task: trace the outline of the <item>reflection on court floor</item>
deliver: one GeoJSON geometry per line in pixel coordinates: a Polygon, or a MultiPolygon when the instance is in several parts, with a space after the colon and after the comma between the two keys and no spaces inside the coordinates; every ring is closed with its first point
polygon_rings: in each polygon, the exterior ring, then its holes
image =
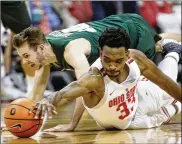
{"type": "Polygon", "coordinates": [[[95,131],[85,131],[65,132],[40,132],[31,138],[22,138],[24,139],[14,137],[8,132],[7,131],[2,133],[1,138],[1,143],[14,144],[29,144],[50,143],[100,143],[158,143],[177,143],[181,144],[181,124],[167,124],[169,125],[164,125],[158,128],[149,129],[137,130],[131,130],[119,131],[121,130],[115,131],[99,131],[101,130],[95,131]]]}

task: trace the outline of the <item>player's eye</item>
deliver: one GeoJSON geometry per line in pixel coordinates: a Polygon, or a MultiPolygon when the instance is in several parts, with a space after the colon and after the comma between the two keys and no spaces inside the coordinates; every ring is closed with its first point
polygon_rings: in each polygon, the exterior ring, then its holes
{"type": "Polygon", "coordinates": [[[118,60],[117,59],[116,63],[121,63],[122,61],[122,59],[118,60]]]}
{"type": "Polygon", "coordinates": [[[28,55],[24,55],[24,58],[28,58],[30,56],[28,55]]]}
{"type": "Polygon", "coordinates": [[[110,59],[106,58],[104,58],[104,60],[106,63],[110,63],[112,61],[110,59]]]}

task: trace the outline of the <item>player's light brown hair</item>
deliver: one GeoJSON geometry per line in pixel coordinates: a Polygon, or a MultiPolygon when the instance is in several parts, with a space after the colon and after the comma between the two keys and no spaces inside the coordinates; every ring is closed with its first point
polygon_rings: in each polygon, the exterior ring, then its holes
{"type": "Polygon", "coordinates": [[[32,48],[35,52],[37,48],[37,47],[39,44],[48,43],[43,32],[38,28],[36,27],[28,27],[18,34],[16,34],[13,38],[12,42],[13,46],[17,49],[25,42],[27,42],[31,50],[32,48]]]}

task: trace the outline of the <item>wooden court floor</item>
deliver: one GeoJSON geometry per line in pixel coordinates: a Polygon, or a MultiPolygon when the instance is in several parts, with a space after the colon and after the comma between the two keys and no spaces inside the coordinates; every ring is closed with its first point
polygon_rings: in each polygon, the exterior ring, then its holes
{"type": "MultiPolygon", "coordinates": [[[[178,116],[173,117],[169,124],[163,125],[157,128],[137,130],[125,130],[123,131],[119,130],[105,131],[96,125],[95,121],[90,117],[86,111],[84,113],[81,120],[78,125],[74,132],[43,132],[43,128],[44,129],[57,125],[59,123],[69,123],[72,115],[72,111],[74,107],[74,101],[68,105],[57,109],[60,114],[56,116],[51,120],[46,120],[42,128],[37,134],[30,138],[18,138],[12,135],[10,132],[6,131],[1,132],[1,143],[4,144],[39,144],[43,143],[48,144],[62,144],[60,143],[67,144],[78,143],[82,144],[89,143],[110,143],[108,144],[115,143],[137,143],[141,144],[146,143],[154,143],[158,144],[163,143],[175,144],[177,143],[181,144],[181,114],[177,115],[178,116]]],[[[8,104],[1,104],[1,122],[3,122],[3,115],[4,111],[8,104]]]]}

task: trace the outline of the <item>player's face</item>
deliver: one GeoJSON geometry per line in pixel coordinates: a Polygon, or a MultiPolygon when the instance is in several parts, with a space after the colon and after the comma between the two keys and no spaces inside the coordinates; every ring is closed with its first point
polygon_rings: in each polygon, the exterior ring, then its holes
{"type": "Polygon", "coordinates": [[[126,51],[124,47],[118,48],[111,48],[107,46],[104,46],[102,51],[101,52],[101,59],[103,66],[104,69],[107,75],[111,77],[116,77],[120,75],[121,74],[122,74],[124,66],[125,66],[125,62],[127,61],[128,55],[128,51],[126,51]]]}
{"type": "Polygon", "coordinates": [[[46,56],[45,58],[46,49],[44,44],[39,44],[41,45],[37,46],[37,50],[36,51],[32,49],[29,48],[29,46],[27,42],[25,42],[17,51],[20,56],[23,60],[23,63],[26,63],[32,67],[37,68],[35,69],[39,69],[39,68],[44,65],[44,60],[45,62],[46,56]]]}

